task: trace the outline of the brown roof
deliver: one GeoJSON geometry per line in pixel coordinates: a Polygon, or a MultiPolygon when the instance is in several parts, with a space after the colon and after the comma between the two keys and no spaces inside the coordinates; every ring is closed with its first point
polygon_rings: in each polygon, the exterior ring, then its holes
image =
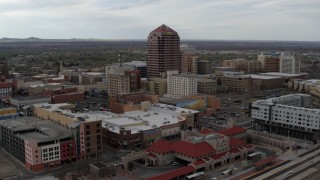
{"type": "Polygon", "coordinates": [[[173,151],[188,156],[195,158],[211,154],[213,154],[216,152],[214,148],[206,142],[192,143],[187,141],[169,142],[164,140],[160,140],[155,142],[150,146],[149,152],[160,153],[165,153],[173,151]]]}
{"type": "Polygon", "coordinates": [[[151,33],[158,32],[162,33],[166,32],[170,32],[176,34],[178,33],[172,29],[164,24],[160,26],[152,31],[151,33]]]}
{"type": "Polygon", "coordinates": [[[246,128],[245,130],[244,128],[237,126],[234,127],[229,129],[226,129],[218,131],[217,132],[226,136],[232,136],[237,134],[246,132],[246,128]]]}

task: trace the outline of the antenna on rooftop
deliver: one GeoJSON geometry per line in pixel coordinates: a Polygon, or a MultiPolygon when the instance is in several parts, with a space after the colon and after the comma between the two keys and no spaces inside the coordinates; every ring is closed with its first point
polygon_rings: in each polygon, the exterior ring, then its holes
{"type": "Polygon", "coordinates": [[[119,59],[118,60],[119,62],[119,66],[122,67],[122,63],[123,61],[121,57],[121,53],[118,54],[119,59]]]}

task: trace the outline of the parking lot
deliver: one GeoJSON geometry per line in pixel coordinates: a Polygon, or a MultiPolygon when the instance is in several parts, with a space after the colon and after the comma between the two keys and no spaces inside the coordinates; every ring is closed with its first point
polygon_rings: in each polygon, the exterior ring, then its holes
{"type": "Polygon", "coordinates": [[[217,112],[213,115],[209,117],[204,117],[202,123],[203,126],[215,129],[218,127],[224,127],[225,129],[228,120],[231,116],[235,120],[238,125],[243,125],[245,128],[247,124],[250,125],[251,118],[249,116],[249,107],[250,103],[255,101],[259,99],[265,99],[273,97],[277,97],[283,95],[296,93],[286,88],[280,88],[282,89],[268,90],[262,90],[250,92],[242,93],[237,93],[219,94],[218,96],[221,100],[221,110],[217,112]]]}
{"type": "Polygon", "coordinates": [[[90,92],[85,92],[85,101],[79,102],[74,105],[76,106],[74,110],[76,112],[85,112],[90,110],[91,111],[104,111],[109,110],[109,100],[106,92],[102,91],[92,91],[90,92]]]}

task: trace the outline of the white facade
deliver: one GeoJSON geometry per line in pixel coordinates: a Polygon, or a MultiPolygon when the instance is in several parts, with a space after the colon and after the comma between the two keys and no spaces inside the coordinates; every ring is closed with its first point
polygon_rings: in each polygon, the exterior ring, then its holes
{"type": "Polygon", "coordinates": [[[58,143],[56,144],[49,145],[47,146],[43,146],[41,147],[42,157],[42,162],[44,163],[53,161],[58,160],[60,160],[60,144],[58,143]]]}
{"type": "Polygon", "coordinates": [[[3,87],[5,88],[0,88],[0,95],[12,95],[12,87],[3,87]]]}
{"type": "Polygon", "coordinates": [[[281,73],[298,74],[300,73],[300,60],[295,58],[293,53],[283,52],[282,51],[280,55],[279,72],[281,73]]]}
{"type": "Polygon", "coordinates": [[[187,74],[176,74],[172,75],[168,75],[167,88],[168,86],[168,93],[171,94],[179,95],[183,96],[187,96],[195,94],[197,94],[197,78],[195,75],[187,74]]]}
{"type": "Polygon", "coordinates": [[[31,106],[35,104],[47,103],[51,103],[51,98],[49,97],[37,97],[30,96],[26,97],[22,97],[14,98],[10,98],[10,104],[16,107],[23,106],[31,106]]]}
{"type": "Polygon", "coordinates": [[[320,109],[311,109],[307,108],[310,104],[310,96],[302,94],[294,94],[292,95],[282,96],[282,97],[256,101],[256,102],[252,103],[251,115],[252,119],[260,121],[265,121],[265,123],[276,123],[274,124],[280,123],[292,128],[298,127],[298,129],[302,129],[309,131],[316,130],[320,130],[320,109]]]}

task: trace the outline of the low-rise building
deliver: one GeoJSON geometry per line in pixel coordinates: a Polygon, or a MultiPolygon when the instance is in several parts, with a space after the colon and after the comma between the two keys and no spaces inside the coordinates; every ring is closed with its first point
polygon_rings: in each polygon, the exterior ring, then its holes
{"type": "Polygon", "coordinates": [[[280,77],[284,78],[285,79],[285,83],[288,83],[290,80],[295,79],[305,79],[309,76],[308,75],[307,73],[295,74],[285,73],[273,72],[270,72],[266,73],[259,73],[259,75],[273,76],[280,77]]]}
{"type": "Polygon", "coordinates": [[[0,82],[0,96],[12,95],[12,85],[7,82],[0,82]]]}
{"type": "Polygon", "coordinates": [[[145,147],[149,145],[158,138],[170,138],[180,136],[180,130],[195,127],[198,120],[198,111],[188,110],[190,109],[180,108],[160,103],[151,105],[150,103],[146,103],[143,105],[144,109],[128,111],[122,114],[115,114],[108,112],[96,112],[89,116],[96,116],[102,120],[103,134],[104,143],[106,143],[113,147],[123,149],[129,149],[145,147]]]}
{"type": "Polygon", "coordinates": [[[30,96],[40,95],[41,94],[45,91],[57,89],[61,89],[62,88],[62,84],[60,83],[46,83],[48,84],[44,84],[30,85],[29,87],[29,91],[28,91],[30,96]]]}
{"type": "Polygon", "coordinates": [[[14,119],[19,117],[20,115],[17,111],[17,109],[12,107],[7,107],[9,108],[1,108],[0,111],[0,120],[14,119]]]}
{"type": "Polygon", "coordinates": [[[88,159],[101,157],[102,147],[102,137],[101,120],[96,117],[89,116],[85,113],[78,113],[80,112],[74,113],[72,111],[73,105],[65,103],[57,104],[48,104],[45,103],[41,104],[34,104],[34,112],[35,116],[41,119],[54,121],[56,123],[68,128],[73,129],[76,136],[75,138],[77,147],[77,159],[88,159]]]}
{"type": "Polygon", "coordinates": [[[236,161],[247,159],[248,154],[253,153],[255,149],[253,145],[244,143],[245,141],[227,136],[216,132],[207,132],[204,134],[200,132],[182,132],[182,141],[171,142],[160,140],[153,143],[147,151],[148,152],[147,163],[153,166],[162,166],[170,164],[175,159],[181,159],[189,163],[187,166],[168,172],[148,178],[150,179],[148,180],[181,178],[196,172],[205,171],[209,171],[227,164],[230,164],[236,161]]]}
{"type": "Polygon", "coordinates": [[[28,106],[32,107],[32,105],[40,103],[51,103],[51,99],[50,96],[39,95],[37,96],[25,96],[11,97],[10,100],[10,104],[16,107],[28,106]]]}
{"type": "Polygon", "coordinates": [[[51,97],[51,102],[52,104],[63,103],[73,103],[80,102],[85,100],[85,97],[83,92],[79,92],[78,93],[77,88],[67,88],[63,87],[62,89],[50,90],[44,92],[43,94],[51,97]]]}
{"type": "Polygon", "coordinates": [[[159,99],[158,95],[152,94],[145,94],[137,93],[139,94],[134,94],[124,95],[120,97],[116,97],[110,98],[110,111],[114,113],[122,113],[135,110],[142,110],[144,102],[148,101],[152,104],[160,102],[159,101],[159,99]]]}
{"type": "Polygon", "coordinates": [[[222,80],[221,85],[223,85],[227,87],[229,92],[237,92],[241,93],[242,92],[246,92],[251,91],[251,78],[249,75],[245,75],[237,74],[239,73],[234,74],[229,73],[222,76],[222,80]]]}
{"type": "Polygon", "coordinates": [[[1,145],[12,155],[26,165],[27,168],[33,171],[40,171],[46,168],[58,166],[63,162],[72,160],[75,161],[77,156],[76,151],[76,137],[72,134],[72,129],[68,129],[58,124],[48,120],[43,120],[33,117],[26,117],[18,119],[0,121],[0,133],[1,131],[0,141],[1,145]]]}
{"type": "Polygon", "coordinates": [[[282,88],[284,85],[285,81],[283,77],[272,76],[260,75],[253,74],[249,76],[251,76],[252,84],[252,89],[259,90],[271,89],[282,88]]]}

